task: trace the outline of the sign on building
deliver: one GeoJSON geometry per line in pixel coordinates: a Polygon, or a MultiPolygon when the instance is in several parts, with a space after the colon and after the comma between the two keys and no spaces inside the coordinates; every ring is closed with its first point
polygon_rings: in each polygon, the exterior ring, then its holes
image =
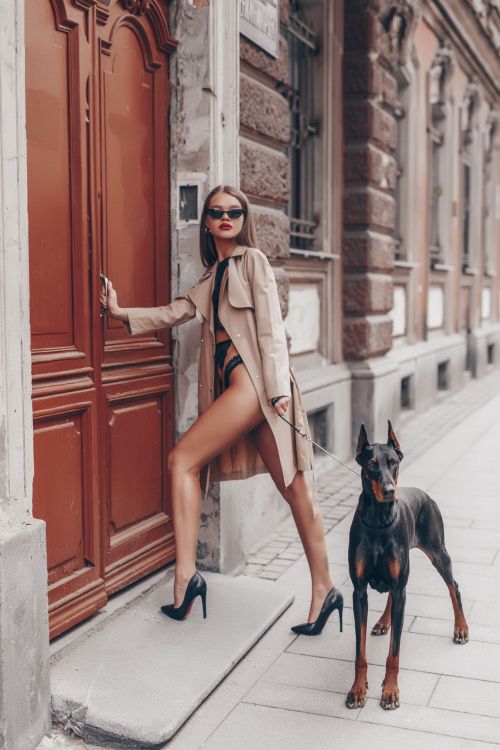
{"type": "Polygon", "coordinates": [[[274,57],[278,57],[279,27],[279,0],[240,0],[240,32],[249,39],[274,57]]]}

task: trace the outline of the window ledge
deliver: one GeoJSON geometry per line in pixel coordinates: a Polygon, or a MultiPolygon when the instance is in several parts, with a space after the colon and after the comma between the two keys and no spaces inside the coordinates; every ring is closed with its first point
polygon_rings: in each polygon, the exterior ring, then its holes
{"type": "Polygon", "coordinates": [[[306,257],[313,257],[321,259],[334,260],[339,260],[341,256],[338,254],[329,253],[320,251],[311,250],[294,248],[290,248],[290,255],[293,256],[294,255],[306,257]]]}
{"type": "Polygon", "coordinates": [[[475,276],[479,275],[479,270],[477,269],[464,264],[462,268],[462,273],[465,275],[475,276]]]}
{"type": "Polygon", "coordinates": [[[446,272],[455,270],[453,265],[452,265],[441,263],[436,263],[433,265],[431,265],[431,271],[442,271],[446,272]]]}
{"type": "Polygon", "coordinates": [[[416,262],[401,260],[395,260],[394,263],[394,268],[413,269],[419,267],[420,264],[416,262]]]}

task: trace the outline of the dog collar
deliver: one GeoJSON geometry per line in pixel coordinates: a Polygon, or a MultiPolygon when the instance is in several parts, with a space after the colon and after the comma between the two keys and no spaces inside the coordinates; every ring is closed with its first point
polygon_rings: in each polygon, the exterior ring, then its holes
{"type": "Polygon", "coordinates": [[[395,504],[394,505],[390,517],[386,523],[380,524],[375,525],[366,523],[358,508],[357,512],[360,522],[363,527],[373,529],[383,529],[388,527],[392,525],[396,518],[397,514],[397,508],[395,504]]]}

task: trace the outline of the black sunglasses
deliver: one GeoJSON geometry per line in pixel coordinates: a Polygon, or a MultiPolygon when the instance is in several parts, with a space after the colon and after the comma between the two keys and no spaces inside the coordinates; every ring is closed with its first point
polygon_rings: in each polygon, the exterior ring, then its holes
{"type": "Polygon", "coordinates": [[[214,208],[209,208],[205,211],[211,218],[216,219],[221,219],[226,213],[229,219],[237,219],[246,213],[246,209],[242,208],[238,208],[227,210],[218,209],[214,208]]]}

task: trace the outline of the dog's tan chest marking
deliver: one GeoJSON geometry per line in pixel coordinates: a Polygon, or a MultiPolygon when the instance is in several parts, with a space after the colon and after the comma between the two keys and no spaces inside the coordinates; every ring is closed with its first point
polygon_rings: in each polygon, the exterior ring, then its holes
{"type": "Polygon", "coordinates": [[[399,577],[401,569],[401,564],[399,560],[393,559],[388,561],[388,565],[387,565],[390,577],[395,583],[399,577]]]}

